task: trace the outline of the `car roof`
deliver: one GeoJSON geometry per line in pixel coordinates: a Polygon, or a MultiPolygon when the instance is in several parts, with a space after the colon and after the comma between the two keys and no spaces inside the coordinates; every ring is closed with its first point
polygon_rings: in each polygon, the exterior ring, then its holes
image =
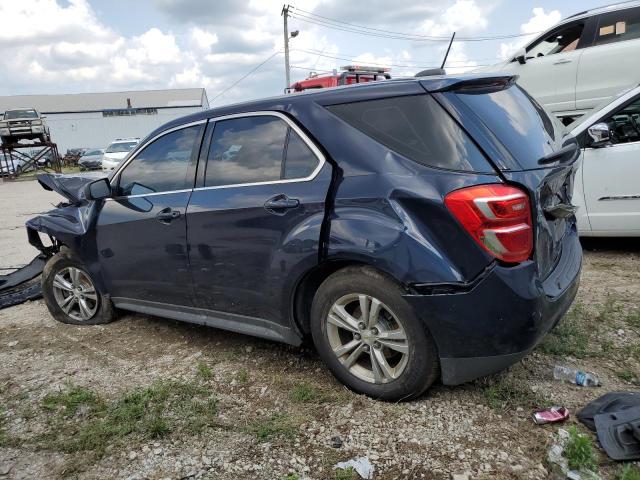
{"type": "Polygon", "coordinates": [[[561,25],[565,23],[601,14],[640,6],[640,0],[629,0],[631,1],[622,2],[608,5],[588,10],[583,11],[572,15],[559,22],[558,25],[561,25]]]}
{"type": "Polygon", "coordinates": [[[423,94],[427,92],[440,91],[451,87],[459,83],[482,79],[508,79],[514,77],[503,72],[496,73],[484,72],[462,74],[399,78],[382,81],[361,83],[328,88],[306,90],[301,92],[287,94],[212,108],[170,121],[152,132],[147,138],[154,137],[166,130],[186,124],[208,119],[243,113],[263,111],[277,111],[295,115],[296,110],[305,104],[315,103],[324,106],[395,96],[423,94]]]}

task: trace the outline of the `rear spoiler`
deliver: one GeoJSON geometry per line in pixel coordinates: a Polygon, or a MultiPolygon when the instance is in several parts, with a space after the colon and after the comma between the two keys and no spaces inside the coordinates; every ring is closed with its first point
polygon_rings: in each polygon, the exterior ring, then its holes
{"type": "Polygon", "coordinates": [[[480,94],[489,93],[502,90],[508,88],[514,84],[518,78],[518,75],[504,76],[506,75],[482,75],[468,78],[451,77],[447,78],[423,80],[421,83],[426,90],[430,92],[438,92],[453,91],[467,93],[471,94],[476,93],[480,94]]]}

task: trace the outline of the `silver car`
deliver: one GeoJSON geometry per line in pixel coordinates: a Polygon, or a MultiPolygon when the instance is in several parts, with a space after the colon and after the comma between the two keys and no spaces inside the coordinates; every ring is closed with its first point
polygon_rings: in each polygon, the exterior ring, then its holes
{"type": "Polygon", "coordinates": [[[105,150],[103,149],[87,149],[82,155],[78,161],[78,165],[81,171],[83,170],[100,169],[102,166],[102,161],[105,150]]]}

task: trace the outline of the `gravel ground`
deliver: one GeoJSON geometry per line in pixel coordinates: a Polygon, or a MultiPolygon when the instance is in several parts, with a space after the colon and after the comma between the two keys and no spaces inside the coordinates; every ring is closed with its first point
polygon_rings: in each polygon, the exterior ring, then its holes
{"type": "MultiPolygon", "coordinates": [[[[578,302],[556,336],[505,373],[455,388],[436,385],[420,400],[397,404],[378,402],[346,390],[329,374],[311,348],[300,349],[208,328],[137,314],[123,314],[119,320],[106,326],[80,327],[54,322],[41,299],[0,311],[0,478],[119,478],[332,479],[357,477],[332,469],[336,462],[366,455],[374,466],[376,479],[424,478],[431,479],[465,478],[532,479],[553,478],[545,458],[558,427],[534,425],[529,414],[537,405],[562,404],[574,412],[606,391],[627,390],[640,391],[640,313],[637,306],[640,289],[640,247],[634,241],[599,241],[587,243],[578,302]],[[582,388],[553,381],[551,371],[557,362],[595,371],[604,385],[600,388],[582,388]],[[338,449],[332,446],[337,435],[343,443],[338,449]],[[131,413],[139,401],[145,408],[131,413]]],[[[598,472],[605,478],[615,478],[620,469],[598,451],[598,472]]],[[[5,210],[2,233],[15,224],[5,210]]],[[[0,194],[4,196],[8,185],[0,185],[0,194]]],[[[20,208],[20,216],[33,208],[20,208]]]]}

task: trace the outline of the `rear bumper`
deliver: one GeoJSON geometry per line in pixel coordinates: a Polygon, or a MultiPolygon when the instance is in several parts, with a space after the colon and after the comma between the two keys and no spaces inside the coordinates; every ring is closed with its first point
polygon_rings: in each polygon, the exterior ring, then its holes
{"type": "Polygon", "coordinates": [[[535,263],[527,262],[515,267],[504,267],[497,265],[471,285],[458,293],[423,295],[405,295],[407,300],[427,325],[438,347],[444,384],[455,385],[499,371],[518,361],[531,351],[555,325],[566,312],[575,298],[579,284],[582,254],[581,248],[576,231],[572,231],[566,237],[563,244],[563,253],[557,266],[547,279],[540,281],[535,263]]]}

